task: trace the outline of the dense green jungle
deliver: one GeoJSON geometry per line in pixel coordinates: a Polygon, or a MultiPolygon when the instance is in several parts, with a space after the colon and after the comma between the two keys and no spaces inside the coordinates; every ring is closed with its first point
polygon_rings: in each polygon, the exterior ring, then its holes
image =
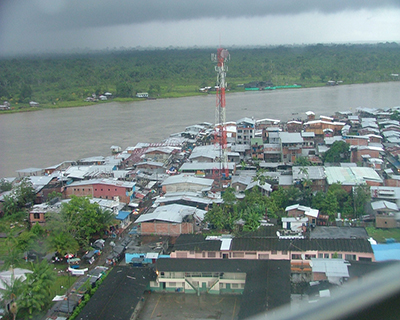
{"type": "MultiPolygon", "coordinates": [[[[124,101],[141,100],[134,95],[139,92],[148,92],[150,98],[168,98],[204,94],[199,91],[200,87],[214,86],[216,82],[215,62],[211,62],[211,54],[216,53],[216,48],[199,48],[181,49],[169,48],[153,50],[122,50],[60,55],[49,55],[1,58],[0,63],[0,102],[9,101],[11,110],[1,112],[14,112],[32,110],[39,108],[53,108],[78,106],[102,102],[88,102],[84,100],[93,94],[100,95],[106,92],[112,93],[114,101],[124,101]],[[40,106],[29,106],[30,101],[38,102],[40,106]]],[[[243,84],[259,81],[271,82],[276,86],[297,84],[306,87],[325,86],[329,80],[342,84],[366,83],[398,80],[400,49],[399,43],[381,43],[379,44],[334,44],[326,45],[320,44],[304,46],[285,46],[246,48],[227,48],[230,53],[230,59],[227,63],[228,68],[227,79],[229,91],[244,91],[243,84]]]]}

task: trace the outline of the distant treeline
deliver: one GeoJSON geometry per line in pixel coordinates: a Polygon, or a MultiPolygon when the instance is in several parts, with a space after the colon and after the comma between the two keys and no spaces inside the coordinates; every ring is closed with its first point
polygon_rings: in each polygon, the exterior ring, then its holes
{"type": "MultiPolygon", "coordinates": [[[[36,101],[43,105],[73,105],[73,101],[81,101],[94,93],[98,95],[110,91],[114,97],[133,98],[137,92],[148,92],[150,97],[172,97],[195,94],[199,94],[199,87],[214,86],[216,79],[215,64],[210,58],[212,53],[216,53],[216,49],[193,49],[135,50],[67,55],[0,59],[0,104],[5,100],[10,101],[12,106],[27,104],[30,100],[36,101]]],[[[317,86],[324,85],[329,81],[342,81],[346,84],[377,82],[397,80],[396,74],[400,73],[400,45],[396,43],[382,43],[371,45],[333,45],[285,46],[254,48],[227,48],[232,56],[228,64],[227,82],[230,90],[243,90],[242,84],[254,81],[268,81],[275,85],[298,84],[305,86],[317,86]]]]}

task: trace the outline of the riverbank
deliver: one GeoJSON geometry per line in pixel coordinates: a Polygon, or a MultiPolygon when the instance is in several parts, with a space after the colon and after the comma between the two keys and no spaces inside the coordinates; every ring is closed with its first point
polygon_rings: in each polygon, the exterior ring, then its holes
{"type": "MultiPolygon", "coordinates": [[[[52,103],[39,104],[39,106],[31,107],[21,103],[12,106],[10,110],[0,110],[0,114],[7,114],[38,111],[48,109],[53,109],[70,108],[91,106],[110,103],[112,102],[125,103],[143,102],[144,101],[158,99],[171,99],[216,94],[215,90],[207,93],[199,92],[192,92],[193,88],[191,86],[189,91],[180,90],[178,91],[170,92],[160,95],[156,98],[147,99],[134,97],[130,98],[120,98],[118,97],[103,101],[101,100],[93,102],[83,100],[63,101],[59,101],[52,103]]],[[[333,87],[323,83],[307,83],[295,88],[298,90],[313,88],[333,87]]],[[[227,90],[226,93],[228,94],[243,92],[248,92],[242,87],[231,90],[227,90]]],[[[345,83],[337,85],[338,86],[348,85],[373,84],[375,83],[357,83],[343,84],[345,83]]],[[[275,90],[283,91],[291,88],[279,88],[275,90]]],[[[374,82],[377,83],[387,83],[393,81],[383,81],[381,82],[374,82]]],[[[265,90],[257,90],[261,92],[265,90]]]]}
{"type": "MultiPolygon", "coordinates": [[[[74,108],[45,109],[40,112],[18,113],[0,116],[0,177],[11,177],[16,175],[16,170],[32,167],[48,167],[59,163],[67,159],[72,161],[86,157],[111,154],[110,146],[116,145],[125,148],[143,142],[157,143],[163,140],[168,134],[183,131],[185,127],[202,122],[214,123],[216,99],[214,93],[200,96],[175,99],[146,100],[139,103],[133,102],[113,102],[74,108]]],[[[249,92],[232,92],[226,96],[226,121],[236,121],[245,117],[279,119],[283,121],[292,120],[296,112],[296,118],[304,118],[306,111],[311,110],[317,115],[332,115],[337,111],[348,111],[356,113],[358,107],[373,108],[386,108],[400,105],[400,81],[395,82],[361,85],[341,85],[334,87],[308,88],[249,92]]]]}

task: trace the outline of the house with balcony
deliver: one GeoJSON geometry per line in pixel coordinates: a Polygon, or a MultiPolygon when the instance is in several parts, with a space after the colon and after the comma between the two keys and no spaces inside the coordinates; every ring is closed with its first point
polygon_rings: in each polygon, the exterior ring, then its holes
{"type": "Polygon", "coordinates": [[[319,216],[319,210],[317,209],[313,209],[309,207],[298,204],[294,204],[296,205],[292,205],[285,208],[285,212],[286,212],[288,217],[301,218],[306,218],[306,226],[316,226],[317,224],[317,220],[319,216]]]}
{"type": "Polygon", "coordinates": [[[264,160],[264,147],[263,140],[261,137],[251,138],[251,158],[254,159],[260,160],[264,160]]]}
{"type": "Polygon", "coordinates": [[[281,162],[291,163],[295,162],[296,158],[300,157],[302,155],[303,139],[300,133],[279,132],[279,139],[281,151],[281,162]]]}
{"type": "Polygon", "coordinates": [[[290,264],[288,261],[276,260],[263,261],[210,259],[184,259],[177,258],[173,259],[157,259],[156,266],[157,279],[150,282],[150,289],[154,291],[169,292],[178,292],[196,294],[198,295],[206,293],[211,294],[233,294],[240,295],[239,313],[238,318],[243,319],[253,316],[262,312],[268,311],[284,305],[290,302],[290,264]]]}
{"type": "Polygon", "coordinates": [[[307,132],[314,132],[316,137],[322,137],[325,135],[324,130],[328,129],[331,130],[333,135],[340,135],[341,133],[342,128],[347,124],[343,122],[326,121],[321,119],[319,120],[315,120],[304,123],[304,130],[307,132]]]}
{"type": "Polygon", "coordinates": [[[250,118],[242,118],[236,122],[237,130],[236,139],[236,143],[239,144],[243,144],[250,145],[251,143],[251,139],[255,137],[255,120],[254,120],[250,118]]]}
{"type": "Polygon", "coordinates": [[[316,154],[315,141],[315,133],[313,132],[303,132],[305,131],[301,132],[301,135],[303,139],[303,144],[302,155],[305,156],[314,155],[316,154]]]}
{"type": "Polygon", "coordinates": [[[348,260],[363,261],[375,261],[374,254],[370,243],[368,239],[355,237],[341,238],[318,238],[294,237],[288,238],[275,232],[279,230],[275,227],[261,227],[257,231],[238,237],[228,238],[223,236],[219,237],[206,237],[200,234],[187,234],[179,236],[176,241],[173,250],[170,255],[171,258],[204,259],[229,259],[233,260],[237,259],[252,260],[288,260],[294,265],[303,262],[305,266],[311,258],[332,258],[336,257],[348,260]]]}

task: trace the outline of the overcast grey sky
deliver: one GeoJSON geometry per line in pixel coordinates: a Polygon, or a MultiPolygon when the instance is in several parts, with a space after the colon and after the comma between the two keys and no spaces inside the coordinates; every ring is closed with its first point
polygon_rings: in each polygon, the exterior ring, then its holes
{"type": "Polygon", "coordinates": [[[88,48],[95,49],[130,47],[162,47],[225,46],[295,44],[400,41],[400,0],[254,0],[250,1],[236,0],[205,0],[199,1],[183,0],[0,0],[0,55],[9,55],[19,53],[57,52],[88,48]]]}

